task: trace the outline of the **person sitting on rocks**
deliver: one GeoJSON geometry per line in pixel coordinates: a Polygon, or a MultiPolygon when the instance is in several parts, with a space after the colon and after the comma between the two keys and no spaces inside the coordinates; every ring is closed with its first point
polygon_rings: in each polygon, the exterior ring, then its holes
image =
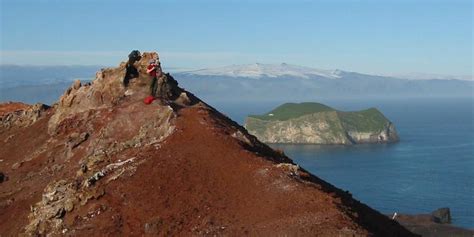
{"type": "Polygon", "coordinates": [[[127,87],[129,83],[130,79],[132,79],[138,77],[139,75],[137,68],[133,64],[141,59],[141,55],[139,51],[137,50],[133,50],[128,56],[129,59],[125,67],[126,69],[125,76],[123,80],[123,83],[124,87],[127,87]]]}
{"type": "Polygon", "coordinates": [[[157,95],[158,83],[158,77],[159,79],[162,75],[162,71],[160,63],[155,60],[156,59],[151,59],[147,68],[147,73],[152,77],[152,81],[150,85],[150,95],[154,97],[158,96],[157,95]]]}

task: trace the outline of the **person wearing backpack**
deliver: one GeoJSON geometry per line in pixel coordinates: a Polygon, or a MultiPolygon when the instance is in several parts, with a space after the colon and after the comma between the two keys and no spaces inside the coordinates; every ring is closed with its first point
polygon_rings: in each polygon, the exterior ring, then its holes
{"type": "Polygon", "coordinates": [[[155,60],[156,59],[152,59],[149,61],[149,65],[147,67],[147,73],[152,77],[152,81],[150,85],[150,95],[154,97],[158,96],[157,95],[158,83],[158,77],[159,79],[162,75],[162,71],[160,63],[155,60]]]}
{"type": "Polygon", "coordinates": [[[132,79],[138,77],[139,75],[137,68],[135,68],[134,63],[140,60],[141,59],[141,55],[139,51],[137,50],[133,50],[128,56],[129,59],[125,67],[126,70],[124,80],[123,78],[123,83],[124,87],[128,87],[128,86],[130,79],[132,79]]]}

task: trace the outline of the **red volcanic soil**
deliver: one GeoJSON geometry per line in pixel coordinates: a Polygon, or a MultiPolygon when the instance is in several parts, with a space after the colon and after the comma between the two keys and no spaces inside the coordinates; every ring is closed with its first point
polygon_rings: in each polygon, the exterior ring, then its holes
{"type": "MultiPolygon", "coordinates": [[[[144,234],[183,235],[231,234],[268,235],[283,234],[337,236],[343,234],[367,235],[381,233],[385,236],[406,236],[410,234],[394,222],[364,205],[352,199],[349,195],[302,171],[296,176],[286,169],[277,167],[273,160],[282,161],[286,160],[265,147],[254,150],[245,147],[243,143],[231,136],[232,126],[227,119],[211,110],[200,107],[180,109],[176,122],[176,132],[167,138],[158,149],[153,146],[143,149],[130,149],[127,156],[143,160],[133,176],[111,182],[107,185],[97,184],[103,195],[65,215],[64,220],[69,231],[76,235],[93,235],[97,234],[113,236],[119,234],[140,235],[144,234]],[[99,214],[89,218],[94,212],[99,214]]],[[[71,176],[77,168],[77,164],[52,160],[45,156],[40,156],[23,164],[15,170],[10,167],[37,148],[47,139],[47,117],[29,127],[7,132],[0,136],[2,141],[11,134],[16,134],[10,142],[1,144],[0,151],[4,160],[0,164],[0,170],[6,173],[8,181],[2,183],[0,225],[3,235],[17,235],[27,223],[31,205],[39,201],[46,185],[52,180],[71,176]],[[61,173],[43,172],[56,163],[65,165],[61,173]]]]}
{"type": "MultiPolygon", "coordinates": [[[[218,236],[222,235],[239,236],[245,235],[256,236],[415,236],[399,224],[356,200],[349,194],[327,183],[292,163],[291,159],[260,142],[246,132],[244,128],[200,101],[190,93],[186,92],[193,102],[187,105],[157,101],[150,105],[143,105],[142,96],[120,97],[111,106],[88,108],[71,105],[67,108],[54,107],[42,112],[40,117],[30,124],[0,126],[0,170],[7,178],[0,185],[0,236],[14,236],[24,233],[28,235],[127,236],[218,236]],[[56,115],[65,111],[70,113],[58,120],[56,115]]],[[[91,88],[81,88],[69,93],[79,96],[91,88]]]]}

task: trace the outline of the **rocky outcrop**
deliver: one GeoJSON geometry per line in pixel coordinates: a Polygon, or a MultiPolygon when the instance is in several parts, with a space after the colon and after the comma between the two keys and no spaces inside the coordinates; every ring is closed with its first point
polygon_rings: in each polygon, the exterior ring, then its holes
{"type": "Polygon", "coordinates": [[[474,236],[474,230],[454,226],[450,224],[451,216],[449,208],[440,208],[429,214],[402,214],[398,213],[390,214],[389,217],[398,222],[411,231],[424,237],[470,237],[474,236]]]}
{"type": "Polygon", "coordinates": [[[245,124],[246,129],[260,140],[267,143],[288,143],[311,144],[339,144],[348,145],[364,143],[387,143],[399,141],[398,135],[393,124],[387,119],[376,109],[370,109],[358,112],[343,112],[335,110],[329,107],[314,103],[305,103],[306,108],[301,107],[303,104],[288,104],[278,108],[276,112],[270,112],[266,115],[254,116],[247,117],[245,124]],[[310,106],[317,106],[318,110],[313,111],[310,106]],[[294,115],[290,112],[294,108],[294,115]],[[317,111],[322,108],[322,111],[317,111]]]}
{"type": "Polygon", "coordinates": [[[0,104],[0,107],[3,108],[0,112],[0,128],[7,129],[13,126],[19,127],[23,127],[28,126],[37,121],[49,108],[49,106],[40,103],[33,105],[28,105],[20,103],[14,103],[10,102],[6,103],[0,104]]]}
{"type": "Polygon", "coordinates": [[[447,224],[451,223],[451,216],[450,209],[446,207],[444,208],[440,208],[436,210],[431,213],[432,217],[432,220],[437,223],[443,224],[447,224]]]}
{"type": "Polygon", "coordinates": [[[124,62],[117,68],[103,69],[91,84],[74,83],[55,105],[38,116],[35,121],[0,127],[0,170],[8,174],[8,181],[0,184],[0,235],[5,236],[133,236],[137,235],[178,236],[240,235],[263,236],[413,236],[410,232],[376,211],[352,198],[349,193],[336,188],[304,170],[281,152],[275,151],[252,136],[242,127],[178,86],[168,74],[166,84],[167,100],[158,99],[148,105],[143,104],[143,98],[148,95],[149,78],[143,70],[147,60],[157,53],[145,53],[140,61],[136,62],[140,76],[131,80],[126,94],[121,81],[124,74],[124,62]]]}
{"type": "MultiPolygon", "coordinates": [[[[55,106],[55,112],[49,122],[49,132],[54,133],[59,123],[67,117],[73,116],[82,112],[87,111],[113,107],[126,97],[125,91],[128,90],[129,95],[135,95],[130,99],[141,100],[150,93],[149,86],[151,82],[150,78],[146,72],[146,68],[150,59],[155,59],[159,60],[158,53],[144,53],[139,61],[135,62],[134,66],[136,67],[139,73],[138,77],[131,80],[127,88],[123,87],[123,79],[125,75],[126,62],[122,62],[117,68],[106,68],[97,73],[95,79],[90,83],[82,85],[80,81],[75,81],[71,87],[62,95],[59,101],[55,106]]],[[[171,99],[176,99],[183,91],[178,86],[177,82],[168,73],[163,76],[164,93],[171,99]]]]}

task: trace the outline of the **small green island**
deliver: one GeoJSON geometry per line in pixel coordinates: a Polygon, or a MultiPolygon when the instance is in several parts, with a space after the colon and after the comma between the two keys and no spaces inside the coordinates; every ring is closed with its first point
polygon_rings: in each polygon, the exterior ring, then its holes
{"type": "Polygon", "coordinates": [[[371,108],[359,111],[343,112],[319,103],[309,102],[302,103],[286,103],[263,115],[250,115],[246,118],[245,127],[249,132],[254,135],[260,140],[267,143],[323,144],[339,144],[348,145],[366,143],[390,143],[400,141],[394,125],[376,108],[371,108]]]}

